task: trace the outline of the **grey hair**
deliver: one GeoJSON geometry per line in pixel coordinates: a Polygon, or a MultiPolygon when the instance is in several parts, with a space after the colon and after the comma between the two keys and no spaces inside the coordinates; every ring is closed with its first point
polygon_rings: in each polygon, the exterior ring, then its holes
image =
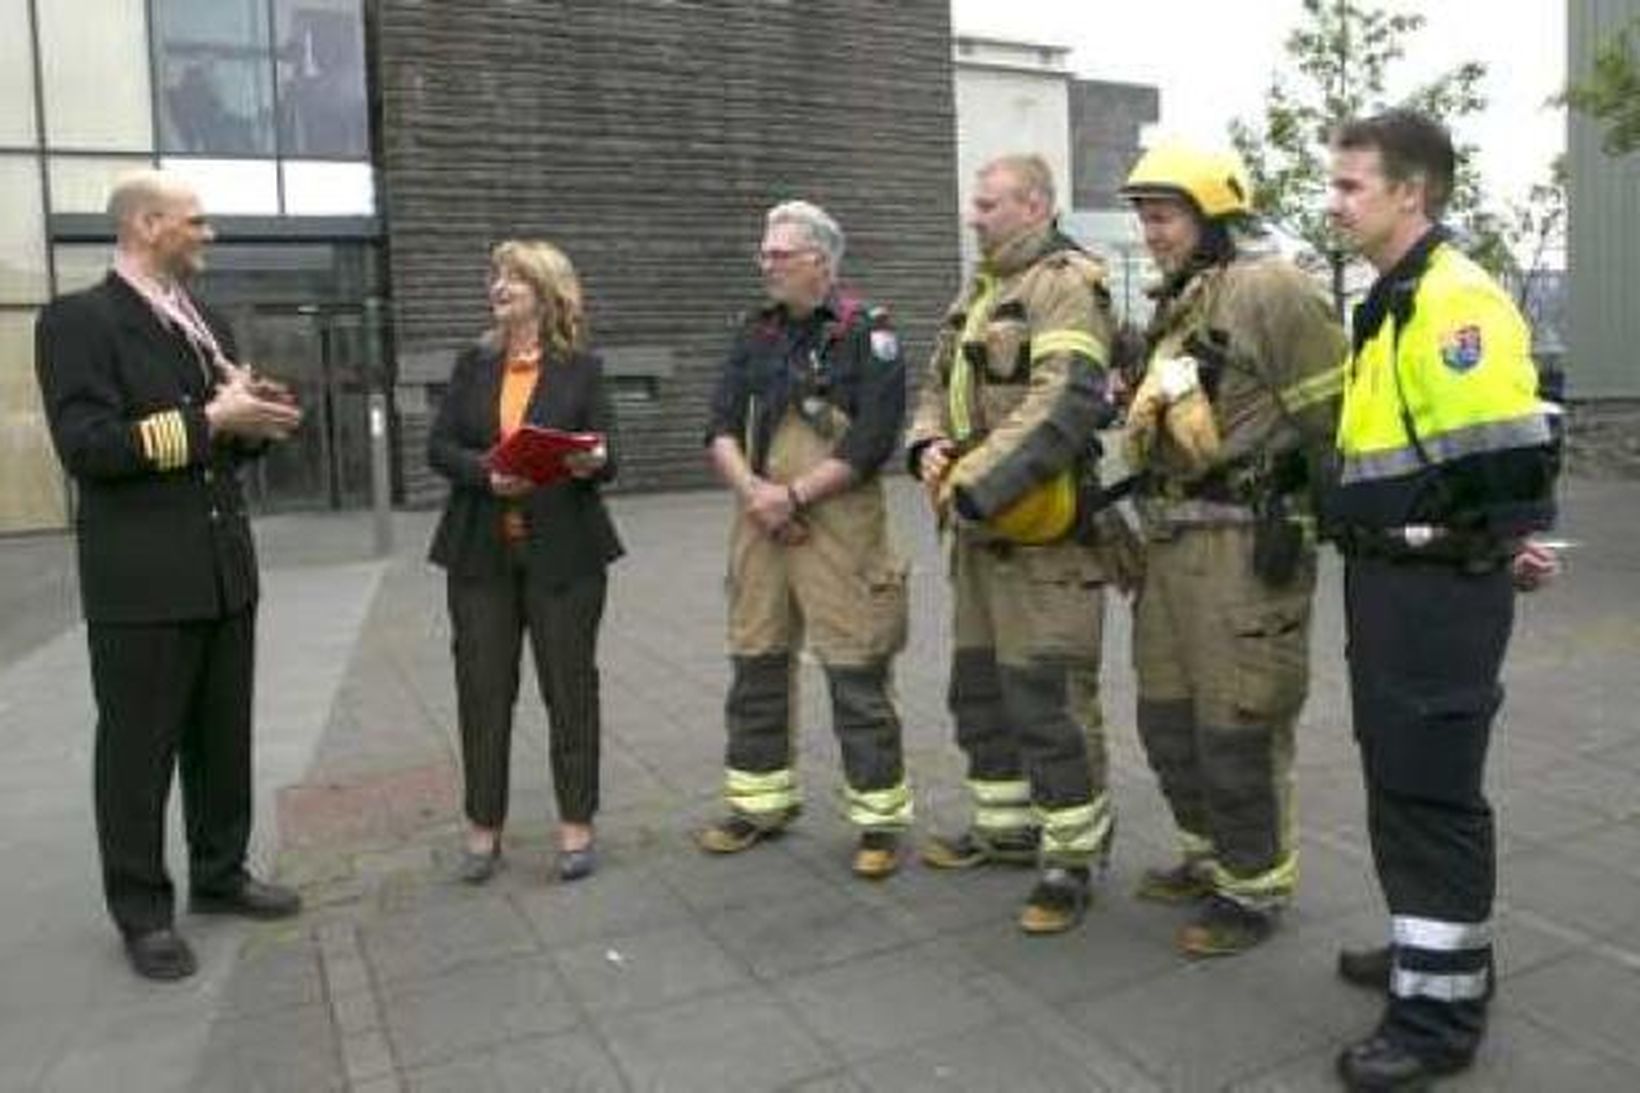
{"type": "Polygon", "coordinates": [[[773,206],[766,214],[766,225],[771,228],[778,224],[796,224],[804,230],[813,246],[823,253],[833,277],[837,274],[845,249],[845,236],[837,222],[820,206],[804,200],[789,200],[773,206]]]}

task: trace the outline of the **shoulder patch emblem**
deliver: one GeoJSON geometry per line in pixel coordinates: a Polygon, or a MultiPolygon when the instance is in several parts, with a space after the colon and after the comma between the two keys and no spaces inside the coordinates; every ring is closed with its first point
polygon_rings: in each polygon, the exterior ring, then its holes
{"type": "Polygon", "coordinates": [[[1441,354],[1443,362],[1450,368],[1460,373],[1468,371],[1481,361],[1483,353],[1482,335],[1479,325],[1470,324],[1455,329],[1443,336],[1441,343],[1441,354]]]}
{"type": "Polygon", "coordinates": [[[897,359],[899,352],[897,337],[891,329],[877,328],[870,331],[870,343],[873,356],[880,360],[887,362],[897,359]]]}

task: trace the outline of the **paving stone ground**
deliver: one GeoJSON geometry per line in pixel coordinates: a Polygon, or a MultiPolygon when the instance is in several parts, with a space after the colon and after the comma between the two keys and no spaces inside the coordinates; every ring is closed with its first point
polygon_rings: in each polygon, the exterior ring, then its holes
{"type": "MultiPolygon", "coordinates": [[[[453,692],[441,579],[421,560],[432,516],[399,514],[394,557],[372,560],[367,516],[275,516],[258,524],[268,584],[261,628],[256,859],[305,891],[309,910],[294,922],[258,926],[183,918],[204,970],[185,985],[151,986],[128,974],[100,908],[89,814],[90,699],[66,542],[49,537],[0,542],[0,716],[10,758],[0,772],[0,1003],[0,1090],[804,1090],[1300,1090],[1333,1088],[1331,1057],[1374,1021],[1379,1003],[1332,977],[1337,945],[1378,940],[1386,925],[1368,860],[1343,676],[1336,564],[1326,565],[1313,642],[1315,677],[1299,738],[1302,892],[1273,941],[1235,961],[1187,964],[1168,945],[1182,915],[1132,900],[1137,873],[1170,853],[1165,811],[1134,739],[1125,604],[1108,604],[1104,696],[1120,834],[1085,927],[1061,939],[1024,938],[1012,921],[1031,874],[1007,869],[950,876],[911,865],[883,884],[860,883],[847,872],[850,832],[838,815],[839,767],[817,669],[805,665],[800,756],[809,807],[792,833],[740,857],[708,860],[691,847],[690,830],[716,813],[722,742],[725,498],[716,492],[616,498],[613,508],[631,553],[616,570],[602,644],[605,746],[599,873],[576,885],[551,878],[552,809],[544,717],[527,674],[514,745],[514,793],[504,870],[481,890],[449,882],[460,831],[453,692]]],[[[1640,483],[1572,482],[1563,533],[1580,542],[1559,585],[1523,602],[1489,780],[1500,822],[1500,985],[1492,1034],[1474,1071],[1449,1084],[1454,1090],[1640,1089],[1640,614],[1640,483]]],[[[963,820],[962,770],[944,709],[947,601],[937,549],[909,483],[892,483],[893,519],[914,565],[912,641],[896,675],[921,829],[953,828],[963,820]]]]}

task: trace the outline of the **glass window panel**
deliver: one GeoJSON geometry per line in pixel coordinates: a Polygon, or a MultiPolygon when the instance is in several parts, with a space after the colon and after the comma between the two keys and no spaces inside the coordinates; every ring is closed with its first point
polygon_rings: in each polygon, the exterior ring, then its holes
{"type": "Polygon", "coordinates": [[[33,39],[28,10],[28,0],[0,0],[0,144],[18,146],[32,146],[36,144],[35,106],[33,56],[33,39]]]}
{"type": "Polygon", "coordinates": [[[54,250],[58,294],[62,294],[88,288],[102,280],[112,265],[113,253],[113,244],[58,244],[54,250]]]}
{"type": "Polygon", "coordinates": [[[292,157],[368,159],[369,147],[363,20],[360,0],[275,0],[281,145],[281,154],[292,157]]]}
{"type": "Polygon", "coordinates": [[[162,160],[162,168],[185,178],[196,188],[206,215],[277,215],[279,210],[277,163],[272,160],[231,160],[167,157],[162,160]]]}
{"type": "Polygon", "coordinates": [[[128,172],[153,165],[147,157],[117,157],[55,156],[49,162],[50,207],[54,213],[103,213],[106,209],[108,196],[115,181],[128,172]]]}
{"type": "Polygon", "coordinates": [[[322,215],[369,216],[375,213],[373,173],[370,163],[316,162],[284,161],[283,166],[285,215],[322,215]]]}
{"type": "Polygon", "coordinates": [[[152,111],[144,0],[43,0],[35,4],[39,27],[47,141],[53,147],[92,150],[148,151],[153,147],[152,111]]]}
{"type": "Polygon", "coordinates": [[[33,330],[36,313],[30,310],[0,310],[0,466],[6,469],[0,477],[0,533],[63,527],[67,523],[65,482],[49,438],[34,371],[34,349],[33,330]]]}
{"type": "Polygon", "coordinates": [[[203,153],[225,156],[272,155],[274,151],[274,113],[272,55],[266,0],[151,0],[154,23],[154,68],[159,85],[158,101],[162,151],[203,153]]]}
{"type": "Polygon", "coordinates": [[[0,218],[0,303],[24,304],[44,302],[49,296],[45,252],[45,232],[39,161],[36,156],[0,155],[0,208],[6,211],[0,218]]]}

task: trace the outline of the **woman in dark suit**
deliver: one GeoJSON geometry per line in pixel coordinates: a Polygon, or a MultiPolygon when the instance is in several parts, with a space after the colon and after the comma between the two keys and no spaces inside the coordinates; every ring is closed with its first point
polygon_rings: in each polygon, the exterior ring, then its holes
{"type": "Polygon", "coordinates": [[[509,241],[494,248],[489,298],[494,325],[479,343],[459,355],[430,435],[429,462],[452,486],[429,557],[446,570],[468,828],[458,876],[472,884],[489,880],[499,861],[507,806],[510,742],[523,636],[528,634],[550,729],[550,758],[558,809],[558,873],[566,881],[586,876],[594,866],[592,820],[598,804],[600,715],[596,641],[606,596],[606,567],[623,552],[598,488],[615,476],[608,440],[613,426],[599,358],[588,351],[580,285],[569,259],[545,242],[509,241]],[[485,453],[524,423],[598,435],[606,440],[596,449],[569,457],[570,477],[543,486],[489,469],[485,453]]]}

